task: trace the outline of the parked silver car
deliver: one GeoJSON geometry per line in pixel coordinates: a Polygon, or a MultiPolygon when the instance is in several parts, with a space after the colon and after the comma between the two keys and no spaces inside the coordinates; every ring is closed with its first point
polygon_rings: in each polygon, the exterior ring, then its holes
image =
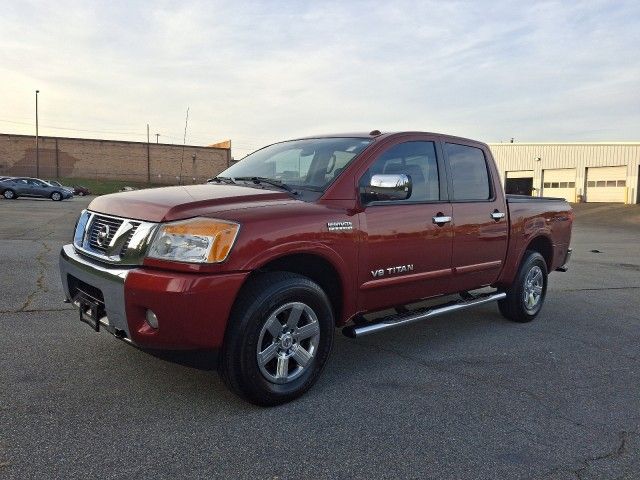
{"type": "Polygon", "coordinates": [[[63,187],[53,185],[41,179],[25,177],[16,177],[0,181],[0,193],[6,199],[15,199],[20,196],[50,198],[55,201],[71,198],[73,197],[73,192],[63,187]]]}

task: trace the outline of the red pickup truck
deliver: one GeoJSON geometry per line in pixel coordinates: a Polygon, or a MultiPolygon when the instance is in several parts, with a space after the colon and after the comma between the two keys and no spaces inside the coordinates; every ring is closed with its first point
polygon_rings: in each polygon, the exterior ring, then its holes
{"type": "Polygon", "coordinates": [[[140,347],[158,349],[214,349],[220,351],[220,373],[234,392],[259,405],[274,405],[294,399],[312,386],[329,358],[336,326],[353,338],[489,302],[497,302],[501,313],[512,321],[527,322],[537,316],[545,298],[548,272],[567,269],[573,214],[565,199],[505,196],[491,152],[485,143],[441,134],[410,132],[384,134],[377,132],[310,137],[273,144],[251,154],[204,184],[142,190],[98,197],[79,215],[72,244],[63,247],[59,261],[65,296],[80,309],[80,320],[140,347]]]}

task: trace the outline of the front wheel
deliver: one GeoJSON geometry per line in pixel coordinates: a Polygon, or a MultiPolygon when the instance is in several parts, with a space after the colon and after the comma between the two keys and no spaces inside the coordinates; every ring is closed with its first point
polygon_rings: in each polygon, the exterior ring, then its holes
{"type": "Polygon", "coordinates": [[[17,197],[17,196],[14,191],[10,189],[6,189],[3,193],[4,198],[7,199],[11,200],[12,199],[16,199],[17,197]]]}
{"type": "Polygon", "coordinates": [[[503,316],[510,320],[523,323],[531,321],[537,316],[541,309],[545,298],[548,280],[547,266],[545,260],[540,253],[533,251],[526,251],[522,262],[513,284],[509,288],[504,291],[508,294],[506,298],[498,302],[499,309],[503,316]]]}
{"type": "Polygon", "coordinates": [[[238,395],[258,405],[269,406],[281,404],[292,400],[304,394],[317,380],[329,356],[333,344],[334,321],[332,308],[328,298],[320,286],[306,277],[286,272],[269,272],[252,279],[242,291],[230,317],[221,357],[221,374],[226,384],[238,395]]]}
{"type": "Polygon", "coordinates": [[[62,199],[62,194],[61,194],[58,192],[53,192],[50,198],[54,201],[61,201],[62,199]]]}

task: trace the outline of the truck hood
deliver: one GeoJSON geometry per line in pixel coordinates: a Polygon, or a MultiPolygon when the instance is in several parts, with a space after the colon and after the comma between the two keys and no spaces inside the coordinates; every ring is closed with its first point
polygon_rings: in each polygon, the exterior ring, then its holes
{"type": "Polygon", "coordinates": [[[295,201],[288,193],[265,189],[255,188],[237,185],[217,184],[197,185],[153,188],[106,195],[98,197],[92,201],[88,208],[93,211],[100,213],[145,221],[160,222],[184,219],[200,215],[212,214],[218,211],[261,206],[268,202],[278,203],[295,201]]]}

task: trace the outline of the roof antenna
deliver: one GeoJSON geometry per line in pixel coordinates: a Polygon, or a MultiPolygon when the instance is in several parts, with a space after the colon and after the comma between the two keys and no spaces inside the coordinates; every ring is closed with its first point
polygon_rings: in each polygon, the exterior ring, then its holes
{"type": "Polygon", "coordinates": [[[381,131],[376,129],[377,130],[373,130],[368,134],[371,136],[377,136],[381,135],[382,132],[381,131]]]}

